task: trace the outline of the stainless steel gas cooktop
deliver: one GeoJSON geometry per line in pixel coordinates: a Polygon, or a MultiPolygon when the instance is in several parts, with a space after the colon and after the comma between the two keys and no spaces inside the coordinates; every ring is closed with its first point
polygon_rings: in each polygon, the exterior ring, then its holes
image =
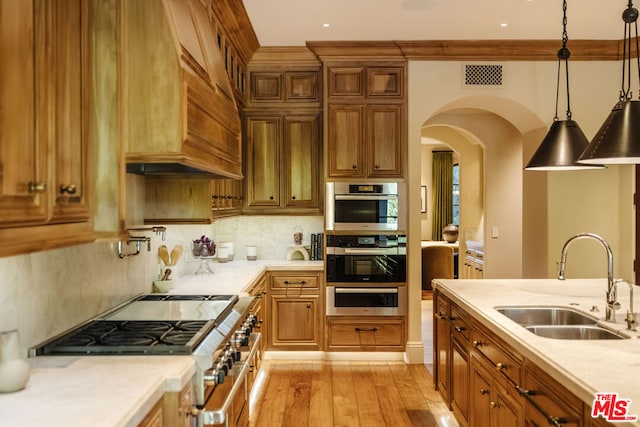
{"type": "Polygon", "coordinates": [[[221,326],[238,300],[237,295],[171,295],[149,294],[137,297],[65,333],[46,342],[35,349],[35,355],[92,355],[115,354],[191,354],[215,328],[221,326]]]}

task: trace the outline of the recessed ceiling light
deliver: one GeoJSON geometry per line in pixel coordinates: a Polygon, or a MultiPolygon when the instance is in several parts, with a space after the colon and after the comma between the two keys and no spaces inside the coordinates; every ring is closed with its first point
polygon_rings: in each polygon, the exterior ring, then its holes
{"type": "Polygon", "coordinates": [[[325,28],[328,28],[332,25],[328,23],[324,23],[321,25],[325,28]]]}
{"type": "Polygon", "coordinates": [[[500,27],[503,28],[504,28],[508,27],[508,23],[504,22],[502,22],[501,24],[500,22],[500,27]]]}

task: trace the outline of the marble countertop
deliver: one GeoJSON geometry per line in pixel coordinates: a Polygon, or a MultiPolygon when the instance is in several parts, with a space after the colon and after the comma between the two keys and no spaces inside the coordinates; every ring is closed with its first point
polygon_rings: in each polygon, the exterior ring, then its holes
{"type": "MultiPolygon", "coordinates": [[[[629,305],[629,286],[618,283],[618,300],[622,305],[616,314],[616,322],[605,322],[605,296],[607,285],[606,279],[570,279],[562,281],[554,279],[505,279],[499,280],[485,279],[481,280],[437,280],[435,286],[457,304],[484,323],[501,338],[524,356],[541,367],[587,404],[592,405],[595,392],[617,392],[620,398],[631,399],[629,414],[638,416],[639,420],[633,423],[617,424],[640,426],[640,332],[627,331],[624,319],[629,305]],[[599,324],[609,329],[615,330],[631,338],[616,340],[565,340],[544,338],[533,334],[496,311],[496,307],[509,305],[522,306],[534,305],[570,307],[600,319],[599,324]],[[593,306],[598,308],[598,312],[590,311],[593,306]]],[[[640,293],[636,287],[634,306],[636,313],[640,308],[640,293]]]]}
{"type": "MultiPolygon", "coordinates": [[[[0,425],[29,427],[40,425],[51,427],[135,427],[166,391],[179,391],[190,381],[195,372],[194,358],[187,356],[95,356],[77,357],[55,356],[40,356],[27,359],[31,367],[31,374],[26,387],[22,390],[12,393],[0,393],[0,425]]],[[[323,261],[287,261],[275,260],[245,261],[234,261],[222,264],[212,263],[214,274],[203,276],[187,276],[176,279],[175,287],[169,293],[180,294],[245,294],[256,282],[265,271],[290,270],[323,270],[323,261]]]]}

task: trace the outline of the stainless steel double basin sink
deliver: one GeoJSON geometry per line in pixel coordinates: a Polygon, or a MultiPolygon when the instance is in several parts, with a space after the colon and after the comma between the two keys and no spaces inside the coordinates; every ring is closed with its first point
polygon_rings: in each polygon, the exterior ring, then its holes
{"type": "Polygon", "coordinates": [[[567,307],[537,306],[508,306],[495,308],[498,312],[522,326],[529,331],[541,337],[557,339],[580,340],[623,339],[629,338],[598,325],[598,319],[592,317],[567,307]]]}

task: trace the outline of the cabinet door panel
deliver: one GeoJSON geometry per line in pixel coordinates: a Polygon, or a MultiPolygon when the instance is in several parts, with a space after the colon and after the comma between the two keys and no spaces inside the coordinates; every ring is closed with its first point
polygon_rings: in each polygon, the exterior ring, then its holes
{"type": "Polygon", "coordinates": [[[54,2],[53,19],[54,26],[51,36],[53,40],[55,82],[54,87],[55,95],[52,100],[55,113],[55,130],[56,162],[54,188],[55,202],[52,222],[66,222],[85,219],[89,217],[85,187],[87,154],[84,141],[83,98],[83,63],[86,51],[83,45],[83,11],[80,2],[76,1],[54,2]]]}
{"type": "Polygon", "coordinates": [[[280,170],[279,157],[282,121],[280,117],[252,118],[247,119],[248,147],[247,172],[248,178],[248,206],[280,206],[280,170]]]}
{"type": "Polygon", "coordinates": [[[358,177],[363,176],[363,168],[364,164],[363,160],[364,126],[364,106],[337,105],[329,105],[329,121],[328,156],[328,172],[329,176],[338,177],[358,177]]]}
{"type": "Polygon", "coordinates": [[[285,117],[284,144],[285,176],[287,180],[285,205],[289,207],[315,207],[319,205],[318,189],[319,163],[319,116],[309,117],[285,117]]]}
{"type": "Polygon", "coordinates": [[[316,332],[318,329],[318,310],[317,297],[292,297],[272,295],[272,307],[271,311],[272,321],[271,333],[273,345],[298,345],[311,344],[315,347],[319,342],[316,332]]]}
{"type": "Polygon", "coordinates": [[[368,132],[367,136],[369,143],[368,151],[369,155],[368,167],[370,176],[378,176],[382,177],[395,176],[401,176],[402,172],[402,106],[396,105],[373,105],[368,107],[368,132]]]}
{"type": "Polygon", "coordinates": [[[41,223],[46,220],[47,212],[46,188],[47,182],[46,157],[48,140],[46,116],[36,123],[36,109],[46,112],[46,104],[43,102],[36,104],[36,92],[44,91],[46,87],[46,79],[35,79],[36,73],[44,68],[45,52],[44,46],[45,38],[43,32],[36,32],[36,25],[40,28],[46,17],[43,10],[34,11],[33,0],[0,0],[0,54],[3,60],[3,64],[0,69],[0,150],[0,225],[17,224],[41,223]],[[44,186],[30,191],[30,184],[40,184],[44,186]],[[36,50],[36,43],[40,48],[36,50]]]}
{"type": "Polygon", "coordinates": [[[471,367],[472,371],[471,375],[470,392],[470,408],[471,406],[470,423],[470,427],[491,427],[491,377],[481,368],[480,363],[476,358],[472,356],[471,367]]]}
{"type": "Polygon", "coordinates": [[[459,343],[457,339],[453,338],[451,349],[451,367],[452,371],[451,388],[451,404],[455,413],[461,418],[460,421],[466,424],[468,421],[469,383],[470,374],[469,357],[469,353],[463,344],[459,343]]]}

